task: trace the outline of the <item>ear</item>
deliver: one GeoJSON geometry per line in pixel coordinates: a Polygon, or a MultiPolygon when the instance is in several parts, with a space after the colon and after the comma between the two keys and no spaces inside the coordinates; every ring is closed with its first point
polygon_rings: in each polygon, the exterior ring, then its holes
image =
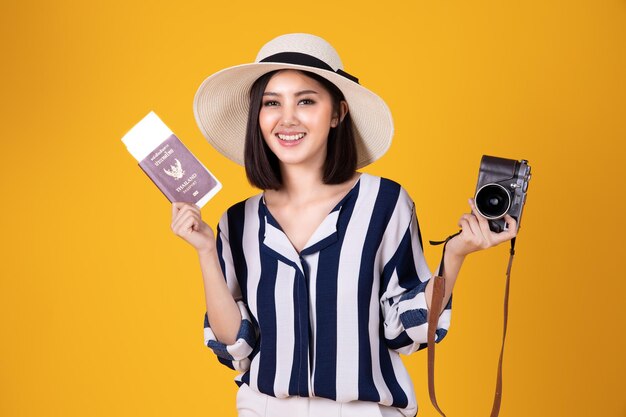
{"type": "Polygon", "coordinates": [[[339,115],[336,115],[332,118],[331,123],[331,127],[337,127],[337,126],[345,117],[345,116],[348,112],[348,105],[347,101],[343,100],[339,103],[339,115]]]}

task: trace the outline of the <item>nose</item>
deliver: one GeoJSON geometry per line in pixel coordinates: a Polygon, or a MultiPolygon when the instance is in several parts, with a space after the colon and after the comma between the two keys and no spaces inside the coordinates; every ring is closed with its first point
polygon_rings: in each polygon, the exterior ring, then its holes
{"type": "Polygon", "coordinates": [[[287,105],[282,106],[281,125],[286,126],[290,126],[297,125],[299,122],[296,113],[295,109],[291,106],[287,105]]]}

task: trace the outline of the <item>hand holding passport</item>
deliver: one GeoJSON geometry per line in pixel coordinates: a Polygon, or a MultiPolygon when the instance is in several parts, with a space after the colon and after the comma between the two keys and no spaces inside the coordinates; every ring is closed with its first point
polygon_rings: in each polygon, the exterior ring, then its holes
{"type": "Polygon", "coordinates": [[[200,253],[209,253],[216,250],[216,242],[214,233],[212,229],[207,223],[202,220],[200,208],[194,204],[182,202],[174,202],[172,205],[172,217],[171,228],[174,233],[189,243],[200,253]]]}

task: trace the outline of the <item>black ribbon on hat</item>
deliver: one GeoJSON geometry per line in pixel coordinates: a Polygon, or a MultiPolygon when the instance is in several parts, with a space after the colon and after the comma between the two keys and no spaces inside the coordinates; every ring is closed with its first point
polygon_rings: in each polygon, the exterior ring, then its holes
{"type": "Polygon", "coordinates": [[[258,62],[264,62],[283,63],[299,65],[308,66],[331,71],[336,73],[358,84],[359,84],[358,78],[342,70],[343,69],[334,70],[325,62],[313,56],[307,54],[295,52],[282,52],[266,57],[258,62]]]}

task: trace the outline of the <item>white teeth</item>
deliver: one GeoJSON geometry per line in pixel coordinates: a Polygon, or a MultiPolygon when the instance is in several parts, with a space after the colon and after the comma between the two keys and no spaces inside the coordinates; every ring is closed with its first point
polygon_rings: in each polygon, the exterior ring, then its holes
{"type": "Polygon", "coordinates": [[[306,135],[303,133],[298,133],[300,134],[292,135],[287,135],[277,134],[277,135],[281,140],[292,141],[298,140],[304,137],[306,135]]]}

